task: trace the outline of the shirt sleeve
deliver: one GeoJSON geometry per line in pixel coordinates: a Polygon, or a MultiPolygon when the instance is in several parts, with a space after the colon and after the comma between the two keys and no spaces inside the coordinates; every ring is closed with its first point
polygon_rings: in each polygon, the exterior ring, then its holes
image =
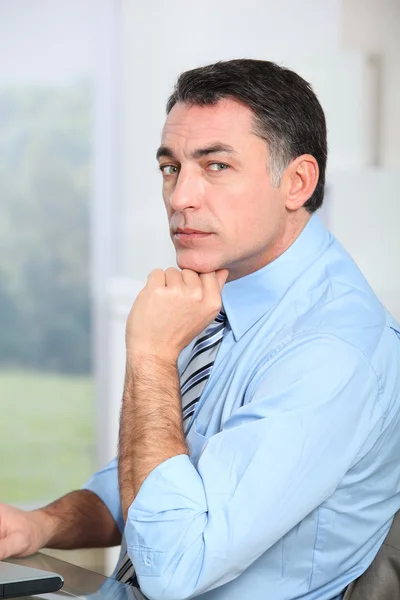
{"type": "Polygon", "coordinates": [[[92,491],[102,500],[109,510],[122,534],[124,528],[124,524],[120,499],[118,480],[117,459],[115,458],[102,469],[95,473],[81,488],[92,491]]]}
{"type": "Polygon", "coordinates": [[[370,432],[379,430],[382,413],[379,403],[377,377],[362,352],[335,336],[309,335],[296,337],[276,356],[265,362],[250,385],[244,404],[226,421],[221,432],[206,440],[196,466],[187,455],[178,455],[162,463],[148,475],[129,510],[125,533],[130,557],[135,566],[142,592],[152,600],[175,600],[198,595],[235,579],[252,563],[333,493],[347,471],[363,452],[370,432]]]}

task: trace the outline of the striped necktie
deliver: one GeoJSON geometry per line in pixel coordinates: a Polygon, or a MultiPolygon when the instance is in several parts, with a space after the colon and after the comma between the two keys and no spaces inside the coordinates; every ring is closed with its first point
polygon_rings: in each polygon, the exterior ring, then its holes
{"type": "Polygon", "coordinates": [[[202,392],[209,377],[220,345],[224,334],[226,323],[226,315],[222,309],[213,322],[199,335],[194,344],[186,367],[182,373],[180,378],[182,405],[183,425],[185,433],[187,433],[189,424],[194,413],[202,392]]]}
{"type": "MultiPolygon", "coordinates": [[[[226,314],[222,309],[214,320],[197,338],[192,348],[188,362],[181,374],[180,379],[182,406],[183,427],[186,435],[190,425],[202,392],[209,377],[220,345],[223,338],[226,326],[226,314]]],[[[137,579],[133,565],[127,553],[125,539],[123,536],[120,558],[116,569],[112,577],[122,582],[139,587],[137,579]]]]}

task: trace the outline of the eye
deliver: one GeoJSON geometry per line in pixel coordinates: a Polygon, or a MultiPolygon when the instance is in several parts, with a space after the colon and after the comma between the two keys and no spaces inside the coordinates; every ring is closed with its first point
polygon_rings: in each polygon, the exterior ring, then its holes
{"type": "Polygon", "coordinates": [[[210,170],[215,172],[222,171],[229,169],[229,166],[224,163],[214,162],[215,163],[210,163],[208,166],[210,170]]]}
{"type": "Polygon", "coordinates": [[[173,165],[162,165],[164,166],[160,166],[160,171],[161,171],[163,175],[169,176],[174,175],[178,172],[178,167],[177,167],[173,165]]]}

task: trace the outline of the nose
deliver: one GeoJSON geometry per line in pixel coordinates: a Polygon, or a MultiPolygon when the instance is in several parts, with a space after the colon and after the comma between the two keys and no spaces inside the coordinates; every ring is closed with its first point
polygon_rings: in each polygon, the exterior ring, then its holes
{"type": "Polygon", "coordinates": [[[167,201],[174,212],[180,212],[191,208],[195,209],[200,206],[203,193],[203,187],[201,177],[192,172],[181,169],[174,188],[167,201]]]}

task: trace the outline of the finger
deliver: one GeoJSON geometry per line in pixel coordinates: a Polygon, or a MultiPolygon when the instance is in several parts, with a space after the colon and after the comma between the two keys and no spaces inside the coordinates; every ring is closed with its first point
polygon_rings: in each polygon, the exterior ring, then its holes
{"type": "Polygon", "coordinates": [[[165,272],[165,276],[166,286],[169,288],[181,288],[183,285],[183,280],[182,276],[181,271],[176,268],[168,268],[165,272]]]}
{"type": "Polygon", "coordinates": [[[156,269],[151,272],[150,273],[147,278],[147,282],[146,286],[150,288],[161,287],[165,287],[166,284],[165,273],[162,269],[156,269]]]}
{"type": "Polygon", "coordinates": [[[226,269],[222,269],[215,272],[200,275],[201,280],[205,291],[211,294],[215,293],[220,295],[223,288],[230,272],[226,269]]]}
{"type": "Polygon", "coordinates": [[[184,284],[189,286],[190,287],[202,286],[201,285],[201,280],[198,273],[192,270],[187,269],[183,269],[181,273],[182,273],[182,277],[184,284]]]}
{"type": "Polygon", "coordinates": [[[21,542],[21,533],[13,533],[0,540],[0,560],[3,560],[9,557],[19,555],[23,550],[21,542]]]}
{"type": "Polygon", "coordinates": [[[222,291],[222,290],[227,280],[229,275],[229,271],[226,269],[221,269],[215,272],[216,276],[220,290],[221,293],[222,291]]]}
{"type": "Polygon", "coordinates": [[[217,277],[215,272],[208,273],[199,275],[203,286],[203,291],[204,297],[211,308],[217,314],[221,307],[222,302],[221,297],[221,293],[220,288],[217,277]]]}

